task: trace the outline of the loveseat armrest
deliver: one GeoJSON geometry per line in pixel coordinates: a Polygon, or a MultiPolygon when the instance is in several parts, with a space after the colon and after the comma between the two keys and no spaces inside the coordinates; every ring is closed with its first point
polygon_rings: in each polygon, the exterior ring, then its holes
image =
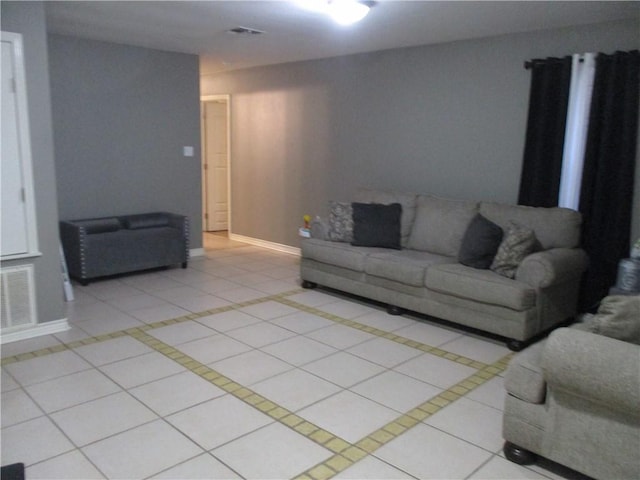
{"type": "Polygon", "coordinates": [[[562,283],[569,280],[579,278],[582,273],[586,270],[588,261],[586,253],[582,249],[558,248],[554,248],[547,250],[533,253],[525,258],[521,263],[517,269],[515,279],[523,282],[538,288],[543,288],[562,283]]]}
{"type": "Polygon", "coordinates": [[[182,230],[186,230],[185,229],[188,223],[188,219],[186,216],[172,213],[165,212],[169,222],[169,226],[182,230]]]}
{"type": "Polygon", "coordinates": [[[80,225],[73,222],[67,221],[59,221],[60,234],[63,238],[71,240],[72,239],[77,239],[82,233],[80,225]]]}
{"type": "Polygon", "coordinates": [[[59,221],[60,238],[65,256],[68,271],[72,275],[83,278],[84,268],[84,255],[86,232],[85,228],[73,222],[67,221],[59,221]]]}
{"type": "Polygon", "coordinates": [[[164,212],[168,219],[168,225],[181,231],[184,242],[185,251],[184,256],[184,260],[181,267],[186,268],[190,255],[190,230],[189,217],[184,215],[176,214],[174,213],[164,212]]]}
{"type": "Polygon", "coordinates": [[[630,343],[577,329],[559,328],[552,332],[546,341],[542,357],[542,369],[549,388],[576,396],[635,417],[640,418],[640,351],[640,346],[630,343]]]}

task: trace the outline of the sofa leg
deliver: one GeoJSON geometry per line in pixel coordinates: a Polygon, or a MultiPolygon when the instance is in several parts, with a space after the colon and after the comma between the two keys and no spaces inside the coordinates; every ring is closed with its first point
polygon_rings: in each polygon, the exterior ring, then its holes
{"type": "Polygon", "coordinates": [[[88,286],[89,284],[89,280],[85,279],[81,279],[80,281],[79,279],[79,283],[83,286],[88,286]]]}
{"type": "Polygon", "coordinates": [[[519,340],[512,339],[507,342],[507,348],[512,351],[517,352],[521,351],[521,350],[527,346],[527,343],[519,340]]]}
{"type": "Polygon", "coordinates": [[[182,268],[185,269],[187,268],[188,264],[188,262],[183,262],[181,265],[182,268]]]}
{"type": "Polygon", "coordinates": [[[393,305],[388,305],[387,308],[387,314],[396,316],[401,315],[404,313],[404,309],[400,307],[393,305]]]}
{"type": "Polygon", "coordinates": [[[305,280],[302,280],[302,287],[306,289],[313,289],[317,287],[317,283],[305,280]]]}
{"type": "Polygon", "coordinates": [[[504,445],[503,450],[507,459],[511,461],[520,465],[528,465],[536,462],[536,455],[532,452],[531,452],[512,443],[507,441],[504,445]]]}

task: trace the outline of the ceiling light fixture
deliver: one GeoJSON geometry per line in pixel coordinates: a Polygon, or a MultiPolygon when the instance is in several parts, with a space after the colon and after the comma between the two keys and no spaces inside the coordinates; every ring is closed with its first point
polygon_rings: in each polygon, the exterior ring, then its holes
{"type": "Polygon", "coordinates": [[[363,19],[368,13],[375,2],[363,0],[297,0],[296,3],[305,9],[328,15],[337,23],[341,25],[351,25],[363,19]]]}
{"type": "Polygon", "coordinates": [[[370,9],[369,5],[366,4],[357,0],[331,0],[328,5],[328,14],[335,22],[341,25],[350,25],[363,19],[368,13],[370,9]]]}

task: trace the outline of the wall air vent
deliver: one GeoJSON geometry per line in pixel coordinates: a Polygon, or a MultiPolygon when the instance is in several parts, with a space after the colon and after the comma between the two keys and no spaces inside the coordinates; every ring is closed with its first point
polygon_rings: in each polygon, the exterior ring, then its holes
{"type": "Polygon", "coordinates": [[[236,27],[231,29],[226,32],[228,33],[237,35],[248,36],[252,36],[264,34],[266,32],[258,30],[239,26],[241,27],[236,27]]]}
{"type": "Polygon", "coordinates": [[[19,327],[23,327],[36,324],[36,313],[34,287],[33,265],[24,265],[15,267],[3,268],[0,271],[0,283],[1,297],[0,295],[1,325],[3,331],[19,327]]]}

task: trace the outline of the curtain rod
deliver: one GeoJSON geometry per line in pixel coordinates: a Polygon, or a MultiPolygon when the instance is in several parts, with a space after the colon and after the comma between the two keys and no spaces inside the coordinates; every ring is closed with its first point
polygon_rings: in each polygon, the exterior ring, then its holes
{"type": "MultiPolygon", "coordinates": [[[[556,61],[560,61],[563,59],[552,57],[551,58],[543,59],[534,59],[529,61],[525,61],[524,64],[524,68],[528,70],[532,68],[534,64],[534,63],[539,62],[556,61]]],[[[584,59],[582,55],[581,55],[579,59],[580,63],[584,62],[584,59]]]]}

